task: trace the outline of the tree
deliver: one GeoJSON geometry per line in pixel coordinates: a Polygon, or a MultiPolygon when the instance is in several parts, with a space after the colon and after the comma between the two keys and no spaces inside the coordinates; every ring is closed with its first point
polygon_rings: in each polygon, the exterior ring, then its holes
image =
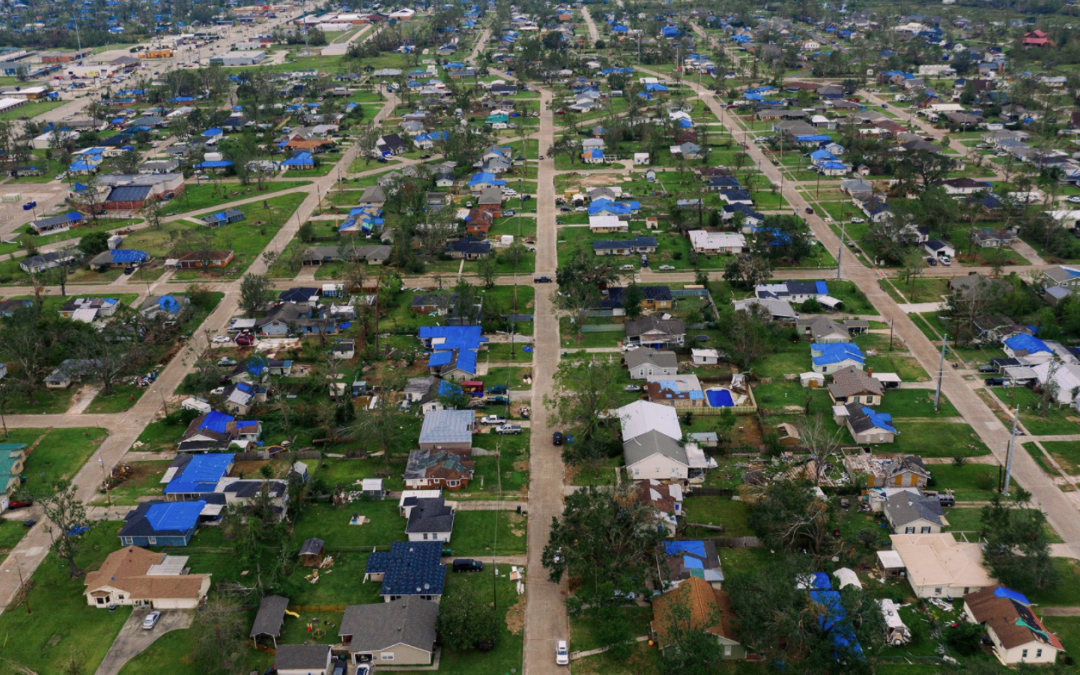
{"type": "Polygon", "coordinates": [[[197,613],[190,629],[195,638],[194,660],[202,673],[230,673],[236,670],[240,659],[246,648],[246,640],[248,629],[247,620],[242,607],[238,601],[220,595],[210,598],[204,607],[197,613]]]}
{"type": "Polygon", "coordinates": [[[102,395],[112,396],[115,385],[121,381],[124,372],[132,368],[140,359],[142,352],[132,337],[131,324],[125,325],[113,320],[98,334],[83,336],[74,351],[82,361],[81,369],[84,376],[102,384],[102,395]]]}
{"type": "Polygon", "coordinates": [[[1042,510],[1031,506],[1031,494],[1016,486],[1011,496],[994,495],[990,504],[982,509],[981,518],[982,528],[980,534],[986,543],[983,556],[993,576],[1006,586],[1027,593],[1031,593],[1056,587],[1061,580],[1050,556],[1050,543],[1047,537],[1046,517],[1042,510]]]}
{"type": "MultiPolygon", "coordinates": [[[[412,416],[405,414],[390,396],[380,395],[372,406],[360,412],[350,430],[353,438],[361,438],[380,447],[386,463],[390,463],[390,452],[406,437],[405,426],[412,416]]],[[[398,391],[404,388],[404,382],[397,378],[391,378],[383,384],[385,391],[398,391]]]]}
{"type": "Polygon", "coordinates": [[[81,573],[76,563],[76,558],[81,548],[84,528],[87,524],[87,516],[83,501],[77,496],[74,484],[68,483],[52,494],[37,497],[53,535],[56,554],[68,567],[69,574],[72,579],[78,578],[81,573]]]}
{"type": "Polygon", "coordinates": [[[705,608],[691,606],[691,583],[684,583],[674,590],[668,592],[663,596],[666,601],[662,606],[664,611],[660,619],[663,665],[662,671],[666,675],[710,675],[716,672],[716,665],[724,658],[721,645],[709,628],[723,623],[719,609],[703,614],[699,613],[705,608]]]}
{"type": "Polygon", "coordinates": [[[822,414],[818,413],[814,415],[808,415],[800,419],[796,426],[799,432],[800,443],[809,450],[810,458],[813,462],[813,480],[815,485],[820,485],[826,469],[829,464],[841,465],[843,454],[841,450],[843,429],[838,427],[835,432],[830,433],[824,423],[822,414]]]}
{"type": "Polygon", "coordinates": [[[743,370],[749,368],[753,363],[773,350],[773,326],[768,310],[757,304],[751,304],[746,309],[734,310],[720,321],[723,337],[722,343],[734,362],[743,370]]]}
{"type": "Polygon", "coordinates": [[[268,278],[262,275],[247,273],[242,279],[240,292],[239,307],[247,316],[252,317],[266,306],[273,298],[272,284],[268,278]]]}
{"type": "Polygon", "coordinates": [[[20,391],[32,405],[36,403],[34,395],[40,388],[42,379],[46,375],[50,349],[49,341],[43,339],[43,332],[39,328],[40,308],[31,309],[23,308],[15,311],[11,317],[0,320],[4,336],[0,343],[0,354],[9,365],[16,365],[5,379],[13,381],[14,388],[20,391]]]}
{"type": "Polygon", "coordinates": [[[499,620],[492,605],[481,601],[475,592],[463,589],[458,589],[444,596],[439,605],[436,628],[442,645],[454,652],[462,652],[476,649],[487,651],[494,647],[499,631],[499,620]]]}
{"type": "Polygon", "coordinates": [[[157,199],[149,199],[145,201],[140,209],[140,215],[144,218],[151,229],[160,230],[162,226],[162,203],[157,199]]]}
{"type": "Polygon", "coordinates": [[[770,278],[772,271],[771,264],[767,257],[748,253],[740,255],[733,256],[732,260],[725,266],[724,279],[739,288],[751,289],[770,278]]]}
{"type": "Polygon", "coordinates": [[[478,263],[478,276],[482,283],[485,289],[490,289],[494,287],[497,279],[497,266],[495,258],[492,255],[482,256],[478,263]]]}
{"type": "Polygon", "coordinates": [[[107,232],[103,231],[94,231],[83,236],[78,243],[77,248],[84,258],[89,259],[108,249],[108,242],[109,236],[107,232]]]}
{"type": "Polygon", "coordinates": [[[552,421],[566,429],[574,438],[574,442],[563,445],[563,457],[571,464],[589,466],[595,471],[600,462],[620,448],[613,422],[606,413],[611,409],[619,407],[621,367],[614,360],[566,360],[561,362],[554,376],[554,391],[552,397],[545,396],[545,405],[552,414],[552,421]]]}
{"type": "Polygon", "coordinates": [[[789,480],[779,480],[768,484],[759,498],[750,509],[747,520],[749,527],[772,549],[804,548],[819,556],[824,555],[824,546],[833,521],[833,514],[829,503],[817,499],[808,483],[789,480]]]}
{"type": "Polygon", "coordinates": [[[604,583],[610,583],[625,592],[633,588],[642,588],[645,579],[655,563],[655,555],[665,536],[656,526],[653,508],[635,498],[635,485],[624,482],[619,486],[601,489],[594,487],[574,492],[566,497],[562,516],[552,520],[549,542],[544,548],[542,560],[553,582],[558,582],[566,575],[578,578],[595,591],[604,583]]]}
{"type": "Polygon", "coordinates": [[[644,292],[637,283],[632,283],[624,289],[623,293],[622,306],[628,318],[633,319],[637,318],[641,315],[642,309],[642,302],[644,299],[644,292]]]}

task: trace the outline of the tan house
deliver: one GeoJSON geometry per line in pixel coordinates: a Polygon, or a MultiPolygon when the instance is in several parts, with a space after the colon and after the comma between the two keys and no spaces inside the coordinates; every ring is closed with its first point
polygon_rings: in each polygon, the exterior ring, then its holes
{"type": "Polygon", "coordinates": [[[832,381],[828,386],[829,394],[835,404],[844,405],[851,403],[859,403],[871,406],[880,405],[883,392],[882,384],[872,376],[863,371],[853,367],[847,367],[834,372],[832,381]]]}
{"type": "Polygon", "coordinates": [[[878,457],[865,453],[846,456],[843,463],[849,474],[866,476],[865,486],[869,488],[896,487],[925,487],[931,474],[926,468],[921,457],[913,455],[895,455],[878,457]]]}
{"type": "Polygon", "coordinates": [[[1034,612],[1025,596],[1002,586],[992,586],[964,596],[964,613],[970,621],[984,625],[993,647],[993,653],[1005,666],[1012,666],[1022,663],[1053,664],[1057,656],[1064,648],[1060,640],[1046,629],[1034,612]]]}
{"type": "Polygon", "coordinates": [[[415,596],[404,596],[390,602],[365,605],[351,605],[346,608],[339,632],[342,643],[346,646],[354,663],[366,663],[390,665],[431,665],[435,649],[438,603],[415,596]]]}
{"type": "Polygon", "coordinates": [[[157,609],[193,609],[198,607],[205,598],[210,587],[210,574],[187,574],[187,556],[173,556],[133,546],[128,546],[109,555],[99,569],[88,573],[84,580],[86,587],[84,592],[88,605],[103,608],[116,605],[147,606],[157,609]]]}
{"type": "Polygon", "coordinates": [[[654,618],[651,624],[652,637],[658,642],[662,651],[671,646],[671,634],[675,608],[683,604],[689,612],[689,621],[692,628],[701,628],[714,636],[723,648],[723,659],[745,659],[748,652],[739,642],[733,628],[733,618],[728,597],[725,591],[715,588],[702,578],[692,577],[683,581],[674,589],[654,597],[652,601],[654,618]]]}
{"type": "Polygon", "coordinates": [[[900,557],[909,582],[917,597],[923,598],[944,597],[959,597],[995,585],[995,581],[983,564],[981,545],[977,543],[957,542],[951,533],[931,534],[894,534],[890,536],[893,549],[900,557]]]}

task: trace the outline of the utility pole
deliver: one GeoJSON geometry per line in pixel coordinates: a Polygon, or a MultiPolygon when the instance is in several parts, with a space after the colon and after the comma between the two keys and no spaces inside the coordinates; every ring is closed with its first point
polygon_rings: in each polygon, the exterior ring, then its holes
{"type": "Polygon", "coordinates": [[[836,279],[841,280],[842,256],[844,249],[844,240],[846,236],[846,223],[842,221],[842,229],[841,238],[838,246],[837,265],[837,272],[836,279]]]}
{"type": "Polygon", "coordinates": [[[938,413],[939,407],[939,402],[942,384],[945,355],[947,350],[947,333],[943,335],[942,348],[940,358],[937,384],[934,402],[934,411],[938,413]]]}
{"type": "MultiPolygon", "coordinates": [[[[493,606],[497,611],[497,539],[498,519],[499,509],[495,510],[495,524],[493,540],[492,559],[493,606]]],[[[502,497],[501,492],[501,454],[499,449],[500,445],[497,441],[496,446],[497,474],[498,477],[497,482],[500,505],[502,497]]],[[[509,388],[506,395],[509,401],[509,388]]]]}
{"type": "Polygon", "coordinates": [[[1017,435],[1019,414],[1019,405],[1017,405],[1014,414],[1014,418],[1011,433],[1010,441],[1008,447],[1003,492],[1003,496],[1008,496],[1009,491],[1016,436],[1017,435]]]}
{"type": "Polygon", "coordinates": [[[99,465],[101,468],[103,476],[103,483],[105,490],[108,505],[111,506],[111,495],[109,491],[109,485],[108,478],[106,475],[104,467],[103,459],[99,455],[99,465]]]}

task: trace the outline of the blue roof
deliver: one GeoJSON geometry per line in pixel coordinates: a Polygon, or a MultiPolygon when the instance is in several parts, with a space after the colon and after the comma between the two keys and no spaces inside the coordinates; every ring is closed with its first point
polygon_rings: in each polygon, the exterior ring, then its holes
{"type": "Polygon", "coordinates": [[[810,593],[811,599],[822,607],[823,611],[818,614],[818,622],[821,629],[829,634],[835,647],[848,651],[849,650],[861,657],[863,653],[850,624],[847,620],[846,610],[843,606],[840,593],[833,590],[812,590],[810,593]]]}
{"type": "Polygon", "coordinates": [[[384,574],[384,579],[380,591],[380,595],[442,595],[447,568],[441,562],[442,542],[392,542],[390,552],[374,552],[369,555],[365,571],[369,574],[384,574]]]}
{"type": "Polygon", "coordinates": [[[820,295],[828,295],[828,291],[827,282],[823,281],[815,281],[816,292],[820,295]]]}
{"type": "Polygon", "coordinates": [[[179,311],[181,307],[180,303],[173,295],[164,295],[157,299],[157,303],[158,307],[163,310],[171,313],[175,313],[179,311]]]}
{"type": "Polygon", "coordinates": [[[452,382],[444,380],[439,380],[438,396],[450,396],[459,394],[463,392],[462,388],[458,385],[452,382]]]}
{"type": "Polygon", "coordinates": [[[205,161],[196,165],[195,168],[226,168],[233,165],[233,161],[223,160],[218,160],[214,161],[205,161]]]}
{"type": "Polygon", "coordinates": [[[602,149],[596,148],[591,150],[590,150],[588,154],[590,158],[599,159],[604,159],[604,153],[602,149]]]}
{"type": "Polygon", "coordinates": [[[823,169],[834,170],[847,170],[848,166],[842,162],[836,161],[826,161],[817,165],[823,169]]]}
{"type": "Polygon", "coordinates": [[[825,135],[803,135],[795,137],[797,142],[827,142],[831,140],[829,136],[825,135]]]}
{"type": "Polygon", "coordinates": [[[136,263],[145,261],[150,257],[149,254],[143,251],[131,249],[116,249],[109,251],[113,262],[120,263],[136,263]]]}
{"type": "Polygon", "coordinates": [[[1000,586],[998,586],[994,592],[995,597],[1006,598],[1028,606],[1032,604],[1025,595],[1019,592],[1000,586]]]}
{"type": "Polygon", "coordinates": [[[423,340],[432,340],[433,353],[429,356],[428,367],[438,367],[456,364],[457,368],[469,373],[476,374],[477,352],[481,344],[487,341],[482,335],[481,326],[428,326],[420,328],[419,337],[423,340]]]}
{"type": "Polygon", "coordinates": [[[218,128],[212,128],[203,132],[201,136],[208,137],[220,136],[224,134],[223,133],[222,129],[218,128]]]}
{"type": "Polygon", "coordinates": [[[282,163],[285,166],[304,166],[313,165],[314,161],[310,152],[299,152],[287,160],[282,163]]]}
{"type": "Polygon", "coordinates": [[[832,153],[826,150],[820,149],[810,153],[810,157],[816,161],[831,160],[838,159],[832,153]]]}
{"type": "Polygon", "coordinates": [[[235,419],[233,416],[217,411],[208,412],[199,427],[199,431],[207,430],[219,433],[225,433],[227,429],[227,425],[235,419]]]}
{"type": "Polygon", "coordinates": [[[453,351],[439,351],[434,353],[429,357],[428,366],[431,367],[449,365],[453,360],[453,351]]]}
{"type": "Polygon", "coordinates": [[[155,531],[184,531],[192,529],[196,524],[200,514],[206,503],[203,499],[197,501],[161,503],[152,505],[146,512],[145,519],[155,531]]]}
{"type": "Polygon", "coordinates": [[[822,344],[812,343],[811,348],[812,361],[814,365],[826,365],[838,363],[851,359],[861,364],[866,361],[857,343],[826,343],[822,344]]]}
{"type": "Polygon", "coordinates": [[[892,421],[891,414],[877,411],[867,406],[863,406],[862,411],[868,417],[875,427],[887,430],[893,433],[899,433],[892,425],[892,421]]]}
{"type": "Polygon", "coordinates": [[[493,173],[487,172],[479,172],[472,176],[468,183],[469,186],[473,186],[483,184],[487,184],[495,186],[502,186],[506,185],[506,180],[498,179],[493,173]]]}
{"type": "Polygon", "coordinates": [[[213,492],[218,482],[225,477],[234,461],[234,455],[230,453],[193,455],[188,463],[176,477],[168,483],[164,491],[165,495],[176,494],[209,493],[213,492]]]}
{"type": "Polygon", "coordinates": [[[1042,352],[1051,353],[1050,348],[1040,339],[1030,335],[1021,333],[1006,339],[1004,342],[1013,352],[1024,351],[1030,354],[1042,352]]]}

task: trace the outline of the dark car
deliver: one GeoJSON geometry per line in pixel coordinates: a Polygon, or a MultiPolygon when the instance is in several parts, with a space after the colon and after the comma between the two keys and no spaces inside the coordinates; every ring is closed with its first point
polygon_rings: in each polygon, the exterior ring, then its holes
{"type": "Polygon", "coordinates": [[[980,365],[978,368],[978,372],[983,373],[992,373],[997,371],[996,367],[992,365],[980,365]]]}
{"type": "Polygon", "coordinates": [[[471,559],[466,559],[456,559],[453,561],[452,568],[453,572],[478,572],[484,570],[484,565],[482,561],[471,559]]]}
{"type": "Polygon", "coordinates": [[[333,665],[332,675],[347,675],[347,667],[348,669],[347,661],[336,660],[333,665]]]}
{"type": "Polygon", "coordinates": [[[547,276],[542,276],[534,278],[534,283],[552,283],[553,281],[551,277],[547,276]]]}
{"type": "Polygon", "coordinates": [[[555,446],[561,446],[563,443],[563,436],[561,432],[556,432],[553,433],[552,441],[555,446]]]}
{"type": "Polygon", "coordinates": [[[814,209],[811,207],[806,207],[805,211],[806,211],[807,214],[812,214],[814,213],[814,209]]]}
{"type": "Polygon", "coordinates": [[[928,256],[926,259],[927,263],[931,266],[937,266],[938,262],[936,258],[932,256],[928,256]]]}
{"type": "Polygon", "coordinates": [[[986,386],[1004,386],[1004,378],[1000,377],[994,377],[992,378],[987,378],[985,381],[986,386]]]}

